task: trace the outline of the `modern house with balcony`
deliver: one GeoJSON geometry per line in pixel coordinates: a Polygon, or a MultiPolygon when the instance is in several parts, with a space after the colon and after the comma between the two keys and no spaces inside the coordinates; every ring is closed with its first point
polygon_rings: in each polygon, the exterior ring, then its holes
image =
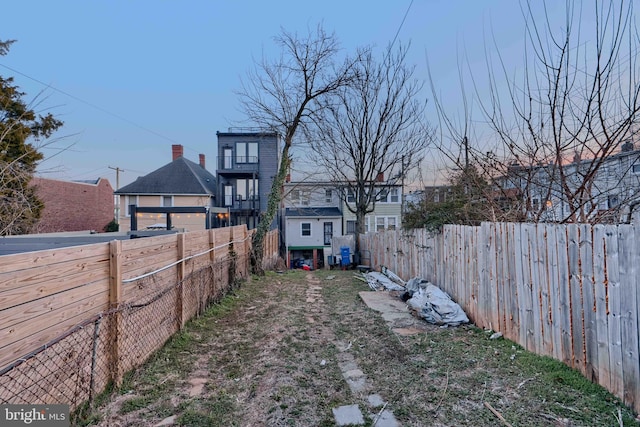
{"type": "MultiPolygon", "coordinates": [[[[280,135],[271,131],[247,131],[241,130],[235,131],[231,130],[227,132],[217,132],[218,147],[217,176],[217,194],[218,206],[228,209],[230,225],[237,225],[246,224],[249,229],[255,229],[260,220],[260,213],[266,211],[270,190],[278,169],[280,158],[280,135]]],[[[277,218],[270,227],[277,228],[277,218]]]]}

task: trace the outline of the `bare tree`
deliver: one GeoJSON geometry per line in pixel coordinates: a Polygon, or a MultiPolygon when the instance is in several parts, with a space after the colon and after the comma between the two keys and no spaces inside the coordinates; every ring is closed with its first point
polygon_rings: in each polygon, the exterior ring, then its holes
{"type": "MultiPolygon", "coordinates": [[[[494,144],[489,148],[476,143],[466,147],[468,155],[493,182],[492,193],[486,195],[487,202],[496,201],[498,194],[508,194],[512,202],[510,206],[521,217],[534,221],[591,222],[600,220],[598,213],[612,188],[616,188],[615,176],[619,177],[617,185],[625,184],[632,162],[616,166],[613,158],[634,135],[640,110],[640,84],[636,57],[639,39],[635,24],[632,2],[594,2],[583,9],[583,2],[566,1],[563,26],[555,26],[548,3],[526,2],[522,8],[525,32],[524,61],[521,74],[510,68],[498,50],[497,63],[487,52],[488,92],[483,94],[478,78],[471,73],[478,102],[484,121],[488,124],[494,144]],[[541,5],[541,15],[533,9],[541,5]]],[[[625,191],[625,197],[638,199],[637,191],[625,191]]],[[[468,139],[457,137],[459,148],[468,139]]],[[[440,116],[447,116],[441,107],[440,116]]]]}
{"type": "Polygon", "coordinates": [[[252,270],[256,273],[262,273],[261,263],[264,238],[269,230],[279,206],[282,196],[282,187],[289,169],[291,148],[299,128],[304,128],[314,122],[314,118],[322,107],[317,101],[319,97],[333,92],[349,83],[353,76],[353,62],[339,60],[340,48],[336,35],[326,33],[321,25],[304,36],[284,32],[274,40],[283,49],[279,59],[274,61],[263,59],[249,75],[238,94],[241,101],[241,107],[250,122],[254,125],[278,132],[283,136],[284,142],[281,153],[280,165],[269,195],[267,211],[263,215],[253,237],[252,270]]]}
{"type": "Polygon", "coordinates": [[[401,46],[395,52],[390,45],[382,60],[378,62],[371,50],[363,54],[358,65],[358,79],[321,99],[324,105],[322,116],[313,128],[308,128],[307,138],[312,150],[312,159],[330,180],[340,185],[340,193],[345,206],[356,216],[356,232],[360,234],[365,232],[365,215],[373,211],[379,197],[389,191],[389,185],[400,183],[409,171],[418,164],[430,139],[431,135],[424,121],[424,102],[419,99],[422,86],[413,76],[414,68],[405,64],[408,47],[401,46]]]}

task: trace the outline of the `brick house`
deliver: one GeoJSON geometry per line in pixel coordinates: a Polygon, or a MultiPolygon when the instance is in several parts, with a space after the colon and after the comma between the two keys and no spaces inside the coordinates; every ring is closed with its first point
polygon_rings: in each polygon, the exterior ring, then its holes
{"type": "Polygon", "coordinates": [[[90,181],[67,181],[34,177],[30,184],[36,188],[37,195],[44,204],[41,220],[36,227],[35,231],[41,233],[93,230],[97,232],[103,232],[108,223],[114,219],[114,204],[113,189],[107,178],[100,178],[90,181]]]}

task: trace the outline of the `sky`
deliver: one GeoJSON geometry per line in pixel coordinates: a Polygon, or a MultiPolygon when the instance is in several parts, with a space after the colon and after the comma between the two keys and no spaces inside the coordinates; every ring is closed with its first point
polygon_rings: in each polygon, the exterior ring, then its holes
{"type": "MultiPolygon", "coordinates": [[[[228,131],[229,127],[245,126],[236,93],[241,87],[241,81],[260,58],[277,58],[280,53],[272,38],[283,31],[303,33],[321,23],[326,31],[334,33],[347,54],[366,44],[381,49],[393,41],[410,45],[408,63],[416,67],[415,77],[425,82],[424,97],[429,100],[428,69],[439,92],[455,111],[460,93],[458,70],[462,56],[473,67],[483,67],[488,37],[506,55],[518,56],[523,36],[522,12],[517,0],[347,0],[324,0],[320,2],[237,0],[91,0],[23,0],[4,3],[0,40],[16,40],[7,56],[0,57],[0,76],[13,78],[37,112],[50,112],[65,124],[55,135],[56,139],[41,150],[45,156],[37,171],[39,176],[67,180],[109,179],[114,188],[125,185],[171,161],[171,144],[183,144],[185,157],[197,163],[199,153],[206,154],[207,168],[214,173],[217,150],[216,131],[228,131]]],[[[437,126],[435,109],[427,108],[427,120],[437,126]]],[[[440,166],[427,164],[434,172],[440,166]]]]}

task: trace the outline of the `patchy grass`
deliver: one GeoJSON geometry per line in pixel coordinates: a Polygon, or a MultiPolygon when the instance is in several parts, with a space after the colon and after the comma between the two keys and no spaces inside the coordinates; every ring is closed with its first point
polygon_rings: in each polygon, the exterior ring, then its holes
{"type": "Polygon", "coordinates": [[[490,340],[489,333],[472,326],[445,329],[426,325],[424,333],[407,337],[397,336],[378,313],[368,308],[357,294],[369,289],[349,271],[319,271],[310,273],[299,270],[251,279],[190,323],[142,368],[128,375],[117,394],[73,425],[130,426],[151,426],[172,415],[179,426],[334,426],[332,407],[358,403],[365,413],[366,425],[373,425],[373,414],[368,413],[365,397],[352,394],[338,365],[341,345],[350,344],[350,352],[376,393],[380,394],[402,426],[497,426],[501,422],[484,404],[489,404],[514,426],[618,426],[617,413],[620,408],[624,426],[637,425],[634,414],[603,388],[588,381],[577,372],[550,358],[537,356],[504,339],[490,340]],[[198,381],[204,383],[200,389],[193,388],[198,381]]]}

